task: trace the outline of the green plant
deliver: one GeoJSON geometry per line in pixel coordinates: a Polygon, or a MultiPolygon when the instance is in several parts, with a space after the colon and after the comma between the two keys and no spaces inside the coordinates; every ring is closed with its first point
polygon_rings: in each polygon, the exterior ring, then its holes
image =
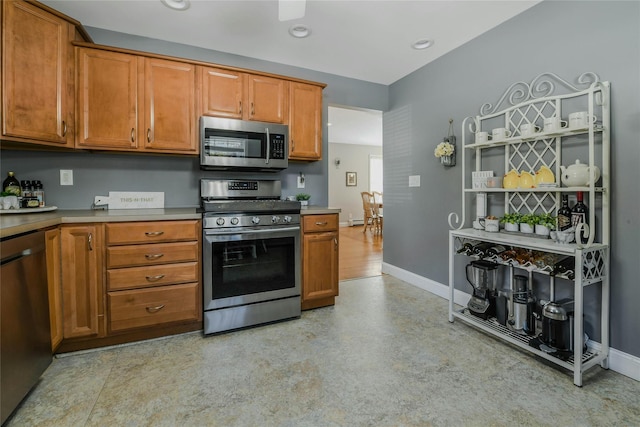
{"type": "Polygon", "coordinates": [[[507,213],[501,218],[500,222],[502,223],[519,224],[521,221],[522,215],[519,213],[515,212],[513,213],[507,213]]]}
{"type": "Polygon", "coordinates": [[[524,214],[526,215],[522,215],[520,222],[521,223],[525,223],[530,225],[531,226],[538,224],[539,217],[535,214],[524,214]]]}
{"type": "Polygon", "coordinates": [[[550,230],[554,230],[556,225],[556,217],[550,214],[546,213],[542,214],[539,214],[537,220],[538,218],[537,224],[540,225],[544,226],[550,229],[550,230]]]}
{"type": "Polygon", "coordinates": [[[296,200],[299,201],[306,201],[310,199],[311,197],[311,195],[306,193],[300,193],[296,195],[296,200]]]}

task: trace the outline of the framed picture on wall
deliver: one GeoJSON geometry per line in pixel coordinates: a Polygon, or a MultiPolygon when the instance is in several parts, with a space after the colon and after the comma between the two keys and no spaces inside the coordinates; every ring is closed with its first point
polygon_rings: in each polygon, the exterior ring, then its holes
{"type": "Polygon", "coordinates": [[[355,172],[346,172],[346,186],[357,186],[357,173],[355,172]]]}

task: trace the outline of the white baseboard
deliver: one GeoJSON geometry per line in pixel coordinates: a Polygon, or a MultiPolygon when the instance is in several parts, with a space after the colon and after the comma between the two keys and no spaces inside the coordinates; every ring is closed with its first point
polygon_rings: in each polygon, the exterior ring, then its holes
{"type": "MultiPolygon", "coordinates": [[[[392,265],[382,262],[382,272],[395,277],[421,289],[443,298],[449,301],[449,288],[448,286],[408,271],[392,265]]],[[[610,369],[635,380],[640,382],[640,358],[612,348],[609,349],[609,367],[610,369]]],[[[465,306],[472,295],[456,289],[454,292],[454,302],[459,305],[465,306]]],[[[588,346],[596,350],[600,349],[600,343],[589,341],[588,346]]]]}

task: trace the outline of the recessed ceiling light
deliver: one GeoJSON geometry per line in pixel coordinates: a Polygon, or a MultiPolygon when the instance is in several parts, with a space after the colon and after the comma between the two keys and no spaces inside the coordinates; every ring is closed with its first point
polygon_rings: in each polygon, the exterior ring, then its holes
{"type": "Polygon", "coordinates": [[[190,0],[161,0],[162,3],[168,7],[175,10],[183,11],[189,8],[190,6],[190,0]]]}
{"type": "Polygon", "coordinates": [[[430,47],[433,45],[434,41],[429,39],[419,39],[412,44],[412,48],[419,50],[425,49],[430,47]]]}
{"type": "Polygon", "coordinates": [[[311,30],[305,25],[301,24],[294,24],[289,28],[289,32],[291,36],[298,38],[304,38],[310,35],[311,34],[311,30]]]}

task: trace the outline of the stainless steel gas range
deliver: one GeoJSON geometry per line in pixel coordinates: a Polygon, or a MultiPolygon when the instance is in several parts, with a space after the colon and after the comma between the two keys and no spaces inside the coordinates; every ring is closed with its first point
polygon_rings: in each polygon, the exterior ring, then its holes
{"type": "Polygon", "coordinates": [[[281,181],[249,180],[223,180],[201,179],[201,203],[203,211],[203,240],[204,334],[210,334],[298,317],[301,313],[300,210],[300,202],[281,200],[281,181]]]}

